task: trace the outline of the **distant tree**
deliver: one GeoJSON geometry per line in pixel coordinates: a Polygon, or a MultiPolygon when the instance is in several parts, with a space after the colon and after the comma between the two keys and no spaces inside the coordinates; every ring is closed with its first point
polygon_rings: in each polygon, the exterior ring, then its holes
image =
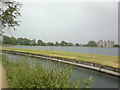
{"type": "Polygon", "coordinates": [[[26,38],[24,38],[23,43],[23,45],[31,45],[31,40],[30,40],[26,38]]]}
{"type": "Polygon", "coordinates": [[[14,37],[3,36],[3,44],[16,45],[18,44],[18,42],[16,38],[14,37]]]}
{"type": "Polygon", "coordinates": [[[36,45],[36,40],[34,39],[32,40],[31,41],[31,45],[36,45]]]}
{"type": "Polygon", "coordinates": [[[0,45],[2,45],[3,44],[2,39],[1,37],[0,39],[0,45]]]}
{"type": "Polygon", "coordinates": [[[17,45],[18,43],[17,39],[14,37],[9,38],[11,39],[11,40],[10,44],[13,45],[17,45]]]}
{"type": "Polygon", "coordinates": [[[86,44],[81,44],[81,46],[86,47],[88,45],[86,44]]]}
{"type": "Polygon", "coordinates": [[[12,0],[0,0],[0,34],[1,36],[4,32],[4,29],[7,28],[11,28],[15,29],[16,26],[19,26],[19,21],[16,19],[21,15],[19,11],[20,11],[21,5],[19,2],[16,2],[12,0]]]}
{"type": "Polygon", "coordinates": [[[50,42],[48,42],[47,45],[50,46],[54,46],[54,43],[50,42]]]}
{"type": "Polygon", "coordinates": [[[68,46],[73,46],[73,43],[68,43],[68,46]]]}
{"type": "Polygon", "coordinates": [[[119,44],[115,44],[114,47],[120,47],[120,45],[119,44]]]}
{"type": "Polygon", "coordinates": [[[3,44],[1,39],[0,41],[0,45],[2,45],[3,44]]]}
{"type": "Polygon", "coordinates": [[[47,46],[47,43],[43,42],[42,46],[47,46]]]}
{"type": "Polygon", "coordinates": [[[3,36],[3,44],[11,44],[11,38],[7,36],[3,36]]]}
{"type": "Polygon", "coordinates": [[[57,42],[55,42],[55,46],[59,46],[60,44],[57,42]]]}
{"type": "Polygon", "coordinates": [[[43,46],[44,44],[45,43],[41,40],[38,40],[37,43],[37,45],[43,46]]]}
{"type": "Polygon", "coordinates": [[[18,41],[18,45],[24,45],[24,39],[22,38],[18,38],[17,41],[18,41]]]}
{"type": "Polygon", "coordinates": [[[67,46],[68,44],[68,42],[62,41],[61,41],[60,45],[63,46],[67,46]]]}
{"type": "Polygon", "coordinates": [[[89,41],[87,45],[87,46],[96,47],[97,47],[97,43],[94,41],[89,41]]]}
{"type": "Polygon", "coordinates": [[[76,43],[76,46],[80,46],[79,43],[76,43]]]}

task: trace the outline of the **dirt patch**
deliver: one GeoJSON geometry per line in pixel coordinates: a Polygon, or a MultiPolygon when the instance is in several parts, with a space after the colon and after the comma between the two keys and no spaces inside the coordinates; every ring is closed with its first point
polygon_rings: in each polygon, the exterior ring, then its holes
{"type": "Polygon", "coordinates": [[[0,63],[0,90],[3,88],[8,88],[8,84],[6,76],[6,73],[4,69],[0,63]]]}

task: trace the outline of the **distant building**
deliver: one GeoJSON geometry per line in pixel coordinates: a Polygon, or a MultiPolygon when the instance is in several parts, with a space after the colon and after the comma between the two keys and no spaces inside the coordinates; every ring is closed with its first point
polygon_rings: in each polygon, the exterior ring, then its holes
{"type": "Polygon", "coordinates": [[[97,42],[97,46],[100,47],[112,47],[116,44],[114,43],[116,42],[112,41],[107,40],[109,41],[103,40],[105,41],[101,40],[97,42]]]}

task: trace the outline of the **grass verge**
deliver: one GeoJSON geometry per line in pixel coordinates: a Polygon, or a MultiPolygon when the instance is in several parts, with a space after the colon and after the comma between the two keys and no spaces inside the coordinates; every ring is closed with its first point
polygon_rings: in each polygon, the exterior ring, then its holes
{"type": "Polygon", "coordinates": [[[60,51],[50,50],[45,50],[31,49],[16,48],[5,47],[0,48],[3,50],[7,50],[21,52],[25,52],[35,54],[45,55],[49,56],[60,57],[70,59],[74,59],[78,61],[84,61],[88,62],[97,63],[103,65],[112,66],[113,67],[117,67],[118,69],[118,57],[116,56],[107,56],[103,55],[89,54],[83,53],[69,52],[60,51]]]}

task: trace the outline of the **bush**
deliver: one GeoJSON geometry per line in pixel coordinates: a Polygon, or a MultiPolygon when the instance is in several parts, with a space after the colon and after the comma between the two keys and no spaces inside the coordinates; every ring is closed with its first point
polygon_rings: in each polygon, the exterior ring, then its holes
{"type": "Polygon", "coordinates": [[[89,41],[87,45],[88,46],[93,47],[97,47],[97,43],[94,41],[89,41]]]}

